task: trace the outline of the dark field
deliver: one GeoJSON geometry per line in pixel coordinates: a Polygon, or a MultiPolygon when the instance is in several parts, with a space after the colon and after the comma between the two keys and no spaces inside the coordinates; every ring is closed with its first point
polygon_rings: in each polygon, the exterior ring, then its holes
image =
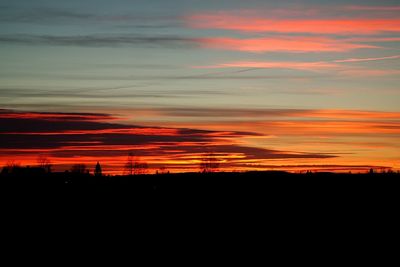
{"type": "Polygon", "coordinates": [[[90,175],[74,175],[70,173],[56,173],[33,176],[1,175],[0,193],[2,206],[9,218],[23,215],[24,219],[17,222],[24,225],[44,216],[54,217],[59,222],[67,221],[73,225],[84,225],[89,229],[104,220],[112,222],[114,232],[120,224],[137,231],[132,223],[148,224],[155,231],[169,232],[167,225],[172,222],[178,225],[188,225],[201,222],[196,231],[201,230],[203,226],[212,227],[216,224],[226,230],[232,222],[239,228],[242,221],[247,222],[246,230],[252,231],[251,225],[258,224],[257,232],[265,227],[271,234],[279,235],[276,229],[285,233],[301,233],[306,236],[305,228],[317,235],[319,231],[341,236],[344,228],[348,232],[356,231],[365,238],[370,238],[365,233],[378,221],[381,225],[396,222],[400,197],[400,175],[396,173],[350,174],[319,173],[297,174],[282,172],[248,172],[246,173],[199,173],[97,177],[90,175]],[[225,217],[223,225],[217,222],[225,217]]]}
{"type": "Polygon", "coordinates": [[[296,174],[284,172],[269,171],[264,172],[226,173],[193,173],[125,176],[105,176],[97,177],[87,174],[60,173],[40,174],[30,174],[26,173],[16,174],[4,174],[0,176],[1,188],[18,188],[26,190],[37,190],[41,191],[66,190],[85,190],[89,192],[124,192],[118,197],[125,196],[145,195],[156,196],[173,196],[178,195],[191,197],[196,196],[224,196],[236,197],[249,196],[268,197],[281,199],[306,198],[310,196],[320,198],[326,198],[339,199],[343,197],[360,196],[373,196],[377,194],[382,196],[395,194],[399,193],[400,173],[339,174],[335,173],[318,173],[296,174]]]}

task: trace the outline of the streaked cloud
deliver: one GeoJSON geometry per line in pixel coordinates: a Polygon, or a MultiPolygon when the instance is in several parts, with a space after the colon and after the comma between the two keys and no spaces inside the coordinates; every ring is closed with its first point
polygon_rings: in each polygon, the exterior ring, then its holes
{"type": "Polygon", "coordinates": [[[102,114],[87,114],[24,112],[1,110],[0,115],[0,124],[5,126],[1,128],[0,134],[1,142],[0,147],[1,155],[0,160],[5,164],[5,160],[11,155],[18,158],[18,154],[30,158],[39,153],[50,155],[55,164],[64,164],[68,162],[93,163],[100,157],[104,160],[115,161],[115,157],[120,159],[119,167],[113,171],[122,171],[123,159],[130,151],[152,163],[158,165],[162,164],[170,168],[178,168],[184,166],[195,171],[204,153],[214,152],[222,161],[227,161],[231,158],[236,158],[252,160],[308,158],[331,158],[335,155],[299,152],[287,152],[270,149],[253,147],[237,144],[233,139],[243,137],[260,136],[260,134],[249,132],[201,130],[186,128],[146,127],[106,122],[113,117],[102,114]],[[106,121],[99,121],[102,117],[106,121]],[[70,159],[65,161],[65,157],[70,159]]]}
{"type": "Polygon", "coordinates": [[[153,111],[168,117],[170,116],[189,117],[222,117],[249,118],[257,118],[261,117],[270,118],[279,118],[286,117],[303,119],[308,118],[335,119],[360,120],[373,120],[378,119],[382,120],[389,119],[393,119],[400,120],[400,112],[369,111],[363,110],[317,109],[276,109],[270,108],[266,109],[256,108],[253,109],[249,108],[233,108],[229,109],[225,108],[185,108],[162,108],[152,109],[153,111]]]}
{"type": "Polygon", "coordinates": [[[389,32],[400,32],[400,19],[376,19],[372,18],[318,19],[281,19],[277,18],[271,19],[265,18],[261,16],[250,16],[247,13],[224,11],[212,12],[199,13],[191,15],[186,18],[188,26],[199,29],[216,29],[255,33],[269,32],[272,33],[296,33],[319,34],[339,34],[343,35],[354,34],[373,34],[389,32]]]}
{"type": "Polygon", "coordinates": [[[357,44],[324,37],[303,37],[272,37],[248,39],[226,38],[221,37],[217,38],[207,38],[199,39],[202,46],[208,48],[213,48],[227,50],[231,50],[251,52],[259,53],[260,52],[341,52],[364,48],[379,48],[376,46],[361,44],[357,44]]]}
{"type": "Polygon", "coordinates": [[[385,11],[396,12],[400,11],[400,6],[377,6],[359,5],[348,5],[350,6],[346,6],[343,8],[347,10],[358,11],[385,11]]]}
{"type": "Polygon", "coordinates": [[[334,62],[342,63],[353,62],[360,62],[377,61],[385,60],[396,59],[400,59],[400,55],[395,55],[393,56],[380,57],[362,58],[353,58],[338,60],[334,60],[334,62]]]}
{"type": "Polygon", "coordinates": [[[224,63],[208,66],[195,66],[195,68],[243,68],[266,69],[285,69],[304,70],[317,71],[325,69],[336,69],[339,65],[334,63],[326,62],[283,62],[275,61],[277,62],[255,61],[241,61],[239,62],[224,63]]]}
{"type": "Polygon", "coordinates": [[[84,11],[64,7],[64,8],[47,7],[25,8],[15,8],[6,6],[1,8],[0,12],[4,11],[6,12],[1,13],[0,22],[7,23],[50,25],[61,25],[98,24],[105,26],[111,26],[117,28],[123,28],[128,27],[132,28],[155,29],[162,29],[172,27],[177,27],[181,24],[177,17],[168,15],[144,15],[139,12],[134,12],[130,11],[120,12],[114,14],[109,12],[94,12],[88,10],[84,11]]]}
{"type": "MultiPolygon", "coordinates": [[[[58,121],[62,120],[67,121],[88,121],[107,120],[111,120],[116,118],[108,114],[103,114],[95,113],[97,114],[89,113],[59,113],[51,112],[53,113],[39,112],[20,112],[9,110],[4,109],[0,109],[0,119],[32,119],[32,120],[36,119],[52,121],[58,121]]],[[[5,128],[1,128],[0,130],[2,130],[5,128]]]]}
{"type": "Polygon", "coordinates": [[[393,56],[362,58],[354,58],[340,59],[327,61],[305,62],[275,61],[243,61],[223,63],[205,66],[194,66],[193,68],[215,69],[222,68],[246,68],[250,70],[261,69],[280,69],[303,70],[315,72],[328,71],[335,71],[338,75],[359,76],[361,75],[366,76],[375,76],[398,75],[400,70],[394,69],[371,69],[360,66],[355,67],[347,63],[358,63],[376,61],[395,60],[400,59],[400,55],[393,55],[393,56]]]}
{"type": "Polygon", "coordinates": [[[359,42],[376,43],[395,42],[399,42],[400,41],[400,37],[382,37],[377,36],[373,37],[353,37],[342,39],[343,41],[352,42],[359,42]]]}
{"type": "Polygon", "coordinates": [[[0,107],[13,110],[0,110],[0,165],[12,158],[24,164],[35,164],[38,153],[47,155],[60,171],[75,163],[93,164],[100,160],[106,170],[119,174],[130,151],[149,163],[153,169],[163,165],[173,171],[195,171],[205,153],[212,152],[223,162],[225,170],[285,169],[364,170],[373,166],[400,168],[399,89],[400,74],[399,55],[400,28],[399,7],[393,0],[371,1],[294,1],[228,0],[219,1],[177,0],[133,1],[117,0],[111,4],[106,1],[36,1],[8,1],[0,6],[0,81],[0,107]]]}
{"type": "Polygon", "coordinates": [[[386,69],[387,70],[377,69],[364,69],[358,68],[360,69],[354,68],[356,69],[345,69],[340,71],[339,74],[354,77],[365,77],[369,78],[374,77],[379,77],[390,76],[399,77],[400,73],[400,70],[386,69]]]}
{"type": "Polygon", "coordinates": [[[13,35],[0,35],[0,43],[9,44],[32,45],[46,45],[69,46],[105,47],[113,47],[135,45],[139,45],[149,47],[181,48],[190,46],[191,47],[196,46],[196,41],[193,39],[176,36],[162,35],[147,36],[143,35],[127,34],[117,35],[113,34],[101,35],[75,35],[71,36],[41,35],[19,34],[13,35]]]}

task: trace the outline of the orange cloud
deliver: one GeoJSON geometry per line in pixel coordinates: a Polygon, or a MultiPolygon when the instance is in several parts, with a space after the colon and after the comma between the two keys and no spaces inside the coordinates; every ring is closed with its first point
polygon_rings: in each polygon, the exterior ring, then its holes
{"type": "MultiPolygon", "coordinates": [[[[188,108],[186,112],[184,109],[172,110],[165,110],[166,116],[187,117],[186,121],[181,119],[168,126],[173,127],[205,128],[211,130],[227,131],[231,130],[240,131],[249,131],[261,133],[260,139],[269,136],[295,135],[300,136],[325,136],[348,135],[364,135],[368,136],[372,133],[378,137],[380,135],[387,135],[400,134],[400,112],[369,111],[361,110],[321,109],[310,110],[304,109],[200,109],[188,108]],[[221,118],[218,120],[195,120],[199,116],[206,118],[221,118]]],[[[256,135],[247,138],[258,138],[256,135]]]]}
{"type": "Polygon", "coordinates": [[[236,120],[232,121],[219,121],[203,123],[199,122],[194,123],[184,122],[173,124],[182,127],[192,127],[212,129],[225,129],[250,130],[257,132],[277,136],[321,136],[354,135],[368,135],[372,133],[377,136],[388,134],[400,134],[400,123],[396,122],[372,121],[364,121],[328,120],[284,120],[285,119],[279,120],[257,119],[259,120],[246,120],[240,121],[236,120]]]}
{"type": "Polygon", "coordinates": [[[341,119],[364,120],[387,119],[396,119],[396,120],[400,119],[400,112],[392,112],[370,111],[346,110],[305,110],[297,113],[297,115],[300,117],[318,118],[341,119]]]}
{"type": "Polygon", "coordinates": [[[129,152],[133,153],[149,164],[149,171],[153,173],[160,167],[165,167],[172,172],[197,171],[205,151],[211,150],[222,164],[222,170],[286,169],[297,171],[315,164],[315,170],[328,168],[337,171],[350,168],[352,164],[364,169],[364,164],[392,166],[392,161],[399,158],[396,136],[400,135],[400,113],[356,110],[316,110],[294,109],[180,109],[158,109],[153,115],[162,116],[188,117],[186,119],[159,123],[163,127],[131,127],[123,128],[121,124],[109,124],[95,120],[77,122],[58,120],[63,127],[52,129],[57,121],[48,120],[47,115],[40,119],[28,119],[20,113],[13,119],[13,112],[9,112],[10,116],[3,112],[2,122],[13,129],[15,134],[11,135],[9,130],[0,133],[3,141],[0,148],[0,164],[5,164],[11,159],[25,165],[36,165],[37,155],[47,155],[55,166],[55,170],[64,170],[76,163],[85,163],[92,169],[97,161],[101,162],[106,173],[121,174],[129,152]],[[196,120],[195,117],[217,117],[221,120],[196,120]],[[31,129],[25,125],[35,125],[35,129],[31,129]],[[92,129],[80,129],[89,125],[92,129]],[[168,122],[170,127],[164,128],[168,122]]]}
{"type": "Polygon", "coordinates": [[[316,121],[311,120],[307,121],[288,121],[270,122],[260,123],[270,129],[275,129],[271,132],[276,135],[296,135],[300,134],[305,135],[329,135],[360,134],[368,134],[373,133],[377,135],[380,134],[400,134],[400,127],[399,123],[393,122],[366,122],[344,121],[316,121]]]}
{"type": "Polygon", "coordinates": [[[329,38],[319,37],[270,37],[266,38],[245,39],[227,38],[204,38],[199,40],[202,46],[208,48],[253,52],[265,52],[269,51],[280,52],[340,52],[363,48],[379,48],[375,46],[345,42],[329,38]]]}
{"type": "Polygon", "coordinates": [[[242,15],[229,12],[215,12],[213,13],[208,13],[196,14],[186,17],[187,23],[190,27],[204,29],[216,29],[231,30],[245,32],[265,32],[288,33],[302,33],[325,34],[373,34],[387,32],[400,32],[400,19],[312,19],[268,19],[260,17],[251,17],[246,14],[242,15]]]}
{"type": "Polygon", "coordinates": [[[72,163],[83,163],[93,166],[98,161],[106,162],[109,172],[121,173],[127,154],[131,153],[149,163],[150,167],[154,170],[161,166],[165,166],[174,171],[196,171],[205,152],[213,151],[222,162],[227,162],[237,158],[246,159],[252,162],[263,159],[300,159],[333,158],[335,155],[327,154],[280,151],[238,143],[237,139],[244,137],[259,137],[259,134],[247,132],[198,130],[186,128],[144,127],[98,121],[97,114],[86,116],[82,114],[45,113],[17,112],[2,110],[0,120],[3,127],[0,131],[0,136],[3,142],[0,143],[0,164],[5,164],[11,159],[29,165],[34,165],[38,155],[47,155],[55,166],[55,170],[64,170],[69,168],[72,163]]]}
{"type": "MultiPolygon", "coordinates": [[[[394,111],[355,110],[337,109],[297,109],[249,108],[210,108],[180,107],[176,108],[172,107],[170,108],[164,108],[152,109],[156,112],[153,115],[148,113],[147,119],[158,124],[165,126],[173,127],[178,126],[186,128],[196,127],[201,121],[205,121],[211,124],[216,118],[223,119],[228,119],[235,118],[238,122],[242,120],[246,121],[251,120],[280,120],[289,118],[294,120],[315,119],[313,118],[334,120],[361,121],[400,121],[400,112],[394,111]],[[162,122],[163,118],[170,118],[172,117],[176,118],[176,121],[162,122]],[[193,122],[192,126],[185,124],[183,126],[178,123],[181,121],[193,122]]],[[[208,136],[223,136],[221,137],[238,136],[236,130],[234,133],[230,127],[230,131],[220,129],[218,132],[214,132],[204,133],[208,136]]],[[[242,135],[255,137],[254,132],[250,133],[244,132],[242,128],[242,135]]],[[[136,108],[128,112],[136,113],[136,108]]],[[[139,111],[145,113],[145,109],[139,111]]]]}

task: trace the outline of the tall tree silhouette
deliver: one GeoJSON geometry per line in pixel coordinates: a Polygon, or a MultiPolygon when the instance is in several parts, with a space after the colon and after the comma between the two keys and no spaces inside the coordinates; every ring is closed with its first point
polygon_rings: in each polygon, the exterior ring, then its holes
{"type": "Polygon", "coordinates": [[[101,177],[102,175],[102,170],[101,166],[99,162],[98,161],[95,167],[94,175],[97,177],[101,177]]]}
{"type": "Polygon", "coordinates": [[[133,153],[129,153],[128,156],[127,160],[124,166],[124,175],[128,175],[132,176],[133,175],[134,165],[133,157],[133,153]]]}

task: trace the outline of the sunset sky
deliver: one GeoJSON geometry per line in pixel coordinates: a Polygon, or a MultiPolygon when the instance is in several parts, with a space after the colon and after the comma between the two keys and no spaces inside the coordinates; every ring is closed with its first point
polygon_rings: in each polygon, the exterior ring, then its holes
{"type": "Polygon", "coordinates": [[[48,157],[56,170],[62,171],[77,163],[86,163],[92,170],[98,160],[106,173],[121,174],[129,153],[149,164],[151,172],[163,167],[173,172],[199,171],[199,163],[205,154],[212,153],[221,163],[221,170],[267,170],[364,171],[370,168],[390,168],[400,171],[400,1],[347,1],[191,0],[71,0],[67,1],[41,0],[0,0],[0,167],[12,161],[25,165],[35,165],[39,155],[48,157]]]}

